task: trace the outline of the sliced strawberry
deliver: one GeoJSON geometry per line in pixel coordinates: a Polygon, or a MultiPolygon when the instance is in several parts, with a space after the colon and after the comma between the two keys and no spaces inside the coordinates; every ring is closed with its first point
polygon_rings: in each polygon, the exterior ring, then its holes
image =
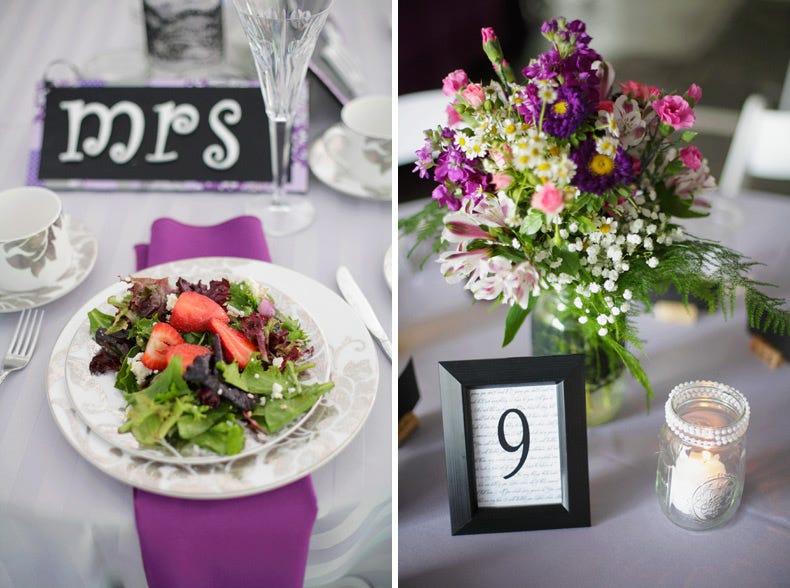
{"type": "Polygon", "coordinates": [[[201,332],[209,330],[209,321],[214,318],[224,323],[229,323],[228,314],[219,304],[207,296],[191,291],[186,291],[179,296],[171,312],[170,323],[175,329],[181,332],[201,332]]]}
{"type": "Polygon", "coordinates": [[[141,360],[144,365],[150,369],[155,370],[162,370],[167,366],[169,359],[165,357],[168,347],[184,343],[183,339],[176,329],[166,323],[158,322],[153,325],[152,331],[141,360]]]}
{"type": "Polygon", "coordinates": [[[209,322],[210,331],[220,336],[220,340],[225,356],[236,361],[242,369],[247,365],[253,353],[258,351],[257,347],[240,332],[232,328],[222,321],[217,319],[211,319],[209,322]]]}
{"type": "Polygon", "coordinates": [[[200,345],[185,343],[175,345],[171,346],[166,349],[165,356],[168,364],[174,356],[178,356],[181,358],[182,368],[182,372],[186,370],[193,362],[196,357],[211,353],[211,349],[207,347],[200,345]]]}

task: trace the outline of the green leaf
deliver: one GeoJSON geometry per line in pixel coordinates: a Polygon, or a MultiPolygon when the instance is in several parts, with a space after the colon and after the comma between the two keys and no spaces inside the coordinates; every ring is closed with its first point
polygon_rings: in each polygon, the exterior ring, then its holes
{"type": "Polygon", "coordinates": [[[537,296],[531,296],[528,305],[526,309],[517,304],[512,305],[508,312],[505,323],[505,332],[502,347],[507,346],[516,336],[526,318],[534,306],[537,296]]]}
{"type": "Polygon", "coordinates": [[[675,159],[668,164],[663,172],[667,176],[675,175],[682,171],[685,167],[683,163],[680,159],[675,159]]]}
{"type": "Polygon", "coordinates": [[[270,434],[274,434],[296,418],[311,408],[319,399],[324,393],[333,387],[331,383],[306,387],[304,393],[291,398],[275,399],[269,399],[264,408],[264,418],[266,427],[270,434]]]}
{"type": "Polygon", "coordinates": [[[115,387],[127,394],[138,392],[140,389],[135,374],[131,371],[130,360],[140,352],[141,348],[135,345],[130,350],[122,362],[119,370],[116,376],[115,387]]]}
{"type": "Polygon", "coordinates": [[[157,320],[150,318],[140,318],[131,328],[131,332],[137,343],[141,349],[144,348],[146,343],[150,337],[154,325],[157,320]]]}
{"type": "Polygon", "coordinates": [[[532,235],[538,232],[543,225],[544,217],[543,213],[535,209],[530,209],[530,210],[522,222],[519,232],[524,235],[532,235]]]}
{"type": "Polygon", "coordinates": [[[689,130],[683,132],[681,136],[681,140],[688,143],[692,141],[698,134],[698,132],[689,130]]]}
{"type": "Polygon", "coordinates": [[[246,316],[256,311],[260,301],[254,294],[248,284],[243,282],[231,282],[230,291],[231,296],[228,304],[239,311],[246,316]]]}
{"type": "Polygon", "coordinates": [[[250,393],[271,395],[273,386],[277,383],[283,391],[295,386],[297,382],[288,378],[286,374],[281,372],[279,368],[272,365],[264,367],[260,359],[256,357],[251,359],[243,371],[239,372],[239,365],[235,362],[228,364],[221,362],[217,363],[217,368],[221,372],[223,380],[229,384],[250,393]]]}
{"type": "Polygon", "coordinates": [[[88,313],[90,334],[93,337],[99,328],[103,328],[108,329],[112,324],[114,320],[114,317],[95,308],[88,313]]]}
{"type": "Polygon", "coordinates": [[[556,248],[553,248],[553,253],[556,257],[560,257],[562,260],[562,264],[559,268],[561,271],[573,276],[577,274],[580,266],[578,253],[556,248]]]}
{"type": "Polygon", "coordinates": [[[241,426],[235,422],[230,420],[225,420],[218,423],[205,432],[191,439],[192,442],[201,447],[203,447],[222,455],[234,455],[240,452],[244,446],[244,432],[241,426]]]}
{"type": "Polygon", "coordinates": [[[646,390],[646,397],[647,409],[649,412],[650,402],[654,394],[649,380],[646,373],[637,358],[623,346],[616,342],[608,338],[604,337],[601,342],[617,354],[635,378],[646,390]]]}
{"type": "Polygon", "coordinates": [[[660,122],[659,127],[659,132],[661,136],[665,138],[669,136],[674,132],[674,128],[669,124],[664,122],[660,122]]]}
{"type": "Polygon", "coordinates": [[[176,355],[171,360],[167,367],[153,378],[149,387],[143,390],[147,396],[159,402],[163,402],[190,393],[188,386],[182,376],[182,367],[181,358],[176,355]]]}

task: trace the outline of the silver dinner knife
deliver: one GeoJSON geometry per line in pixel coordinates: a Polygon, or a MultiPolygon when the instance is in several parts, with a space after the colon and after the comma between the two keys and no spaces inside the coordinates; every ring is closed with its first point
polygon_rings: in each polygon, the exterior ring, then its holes
{"type": "Polygon", "coordinates": [[[392,348],[391,343],[387,335],[364,294],[352,276],[349,270],[344,266],[340,266],[336,273],[336,280],[339,288],[343,296],[349,304],[358,314],[367,328],[375,338],[388,358],[392,361],[392,348]]]}

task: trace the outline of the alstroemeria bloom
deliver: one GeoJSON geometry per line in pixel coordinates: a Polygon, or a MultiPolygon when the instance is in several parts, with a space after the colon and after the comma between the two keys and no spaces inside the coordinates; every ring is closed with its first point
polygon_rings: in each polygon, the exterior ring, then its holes
{"type": "Polygon", "coordinates": [[[652,102],[652,107],[659,117],[661,121],[671,126],[676,130],[683,128],[691,128],[695,121],[695,116],[693,110],[688,103],[682,96],[674,95],[669,95],[652,102]]]}
{"type": "Polygon", "coordinates": [[[517,304],[523,308],[527,308],[529,303],[530,297],[539,295],[540,291],[539,284],[539,275],[537,269],[530,263],[525,261],[516,265],[509,274],[505,277],[505,285],[503,290],[505,302],[511,304],[517,304]]]}
{"type": "Polygon", "coordinates": [[[476,108],[482,105],[485,101],[485,92],[480,84],[469,84],[462,90],[461,95],[462,97],[471,107],[476,108]]]}
{"type": "Polygon", "coordinates": [[[448,96],[454,96],[458,91],[469,83],[469,78],[465,71],[461,69],[457,69],[446,76],[443,80],[442,92],[448,96]]]}
{"type": "Polygon", "coordinates": [[[466,243],[472,240],[477,239],[489,240],[492,238],[490,234],[481,228],[473,219],[470,215],[464,212],[459,212],[446,215],[444,219],[444,227],[442,235],[442,240],[453,243],[466,243]]]}
{"type": "Polygon", "coordinates": [[[698,169],[686,168],[679,173],[666,179],[665,184],[677,194],[680,198],[693,200],[695,205],[704,206],[709,206],[709,204],[698,197],[704,193],[715,189],[716,183],[710,172],[707,162],[703,158],[698,169]]]}
{"type": "Polygon", "coordinates": [[[486,260],[481,260],[479,264],[479,274],[477,279],[472,279],[466,284],[465,288],[470,290],[475,298],[479,300],[495,300],[504,290],[507,278],[510,276],[512,269],[512,262],[504,256],[495,256],[486,260]]]}
{"type": "Polygon", "coordinates": [[[646,121],[642,119],[642,114],[637,101],[628,97],[628,95],[623,94],[617,98],[613,105],[612,118],[617,127],[618,132],[613,134],[618,137],[622,146],[627,149],[627,148],[638,145],[644,139],[646,131],[646,121]]]}
{"type": "Polygon", "coordinates": [[[444,252],[438,257],[437,262],[441,264],[440,270],[446,281],[451,284],[457,283],[464,279],[477,279],[479,270],[481,266],[485,266],[485,260],[489,257],[490,253],[487,249],[479,249],[467,251],[462,244],[458,250],[444,252]]]}
{"type": "Polygon", "coordinates": [[[559,189],[551,182],[546,182],[536,188],[531,200],[531,206],[536,209],[548,215],[553,215],[559,213],[564,207],[565,192],[559,189]]]}
{"type": "Polygon", "coordinates": [[[699,149],[695,146],[691,145],[680,150],[679,157],[685,166],[693,170],[698,170],[701,165],[703,156],[699,149]]]}
{"type": "Polygon", "coordinates": [[[464,208],[475,220],[486,226],[490,226],[503,227],[512,226],[520,222],[517,216],[517,208],[515,202],[502,191],[494,198],[485,198],[474,204],[469,199],[464,208]]]}

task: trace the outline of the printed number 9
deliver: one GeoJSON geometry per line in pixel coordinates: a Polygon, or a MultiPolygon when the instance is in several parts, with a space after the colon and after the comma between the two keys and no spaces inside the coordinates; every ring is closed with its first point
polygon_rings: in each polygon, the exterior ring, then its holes
{"type": "Polygon", "coordinates": [[[528,455],[530,440],[529,428],[526,416],[519,409],[508,409],[501,415],[498,425],[498,436],[501,447],[508,452],[515,452],[521,449],[521,454],[519,462],[515,469],[503,479],[508,479],[516,474],[523,466],[528,455]],[[516,445],[510,445],[505,436],[504,426],[506,418],[511,413],[516,414],[521,422],[522,433],[520,442],[516,445]]]}

